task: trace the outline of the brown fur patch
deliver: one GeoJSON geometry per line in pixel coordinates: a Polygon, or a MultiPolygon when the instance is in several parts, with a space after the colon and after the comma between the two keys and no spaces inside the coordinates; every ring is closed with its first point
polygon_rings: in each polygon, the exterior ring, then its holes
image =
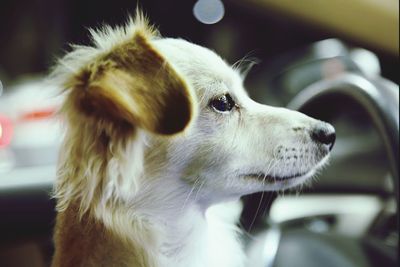
{"type": "Polygon", "coordinates": [[[151,266],[151,260],[146,255],[146,253],[140,245],[126,242],[106,228],[103,224],[88,213],[84,214],[80,219],[79,215],[79,208],[77,204],[71,204],[66,211],[58,213],[57,221],[55,231],[55,242],[56,250],[51,267],[133,267],[144,267],[151,266]]]}
{"type": "Polygon", "coordinates": [[[87,66],[67,84],[74,89],[69,96],[75,104],[77,109],[90,116],[107,119],[113,123],[128,123],[134,127],[138,126],[154,133],[170,135],[184,130],[190,121],[193,111],[193,105],[190,92],[186,83],[164,59],[157,51],[153,49],[144,36],[138,31],[131,41],[116,46],[111,52],[102,56],[87,66]]]}

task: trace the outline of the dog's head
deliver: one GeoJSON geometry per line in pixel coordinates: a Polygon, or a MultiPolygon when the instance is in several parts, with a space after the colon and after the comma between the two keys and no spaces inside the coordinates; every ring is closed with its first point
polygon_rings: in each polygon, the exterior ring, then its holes
{"type": "Polygon", "coordinates": [[[167,163],[170,169],[177,171],[176,175],[192,186],[201,187],[200,195],[204,194],[205,199],[241,195],[258,191],[285,189],[301,184],[314,175],[319,168],[325,163],[335,140],[335,129],[329,124],[309,117],[296,111],[259,104],[249,98],[243,86],[243,78],[239,71],[233,68],[212,51],[183,40],[171,39],[154,40],[155,47],[180,71],[196,93],[198,115],[186,134],[168,140],[167,163]]]}
{"type": "Polygon", "coordinates": [[[79,47],[63,59],[54,73],[68,93],[62,110],[66,118],[68,129],[60,162],[58,187],[59,207],[65,207],[71,197],[80,198],[86,210],[88,203],[123,197],[135,202],[134,197],[152,191],[192,191],[197,188],[196,199],[213,202],[258,191],[283,189],[300,184],[312,176],[324,163],[335,140],[334,129],[328,124],[294,111],[258,104],[250,99],[243,88],[243,79],[239,72],[210,50],[180,39],[161,38],[140,18],[124,27],[115,29],[106,28],[98,32],[92,32],[96,47],[79,47]]]}

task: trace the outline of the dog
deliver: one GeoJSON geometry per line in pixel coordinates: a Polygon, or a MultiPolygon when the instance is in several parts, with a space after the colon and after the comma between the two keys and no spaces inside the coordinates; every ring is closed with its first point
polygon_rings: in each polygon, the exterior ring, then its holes
{"type": "Polygon", "coordinates": [[[236,204],[241,196],[255,192],[281,190],[299,185],[310,179],[326,162],[335,140],[335,130],[330,124],[316,120],[296,111],[259,104],[250,99],[243,88],[243,76],[240,70],[231,67],[213,51],[181,39],[163,38],[139,11],[126,25],[114,28],[106,26],[98,30],[90,30],[94,46],[74,46],[73,50],[60,59],[51,76],[53,81],[64,90],[65,98],[60,111],[65,122],[65,137],[60,154],[55,192],[57,216],[54,234],[55,251],[52,267],[91,266],[131,266],[146,267],[173,266],[198,267],[202,266],[235,267],[244,266],[246,259],[240,239],[240,231],[235,224],[241,213],[236,204]]]}

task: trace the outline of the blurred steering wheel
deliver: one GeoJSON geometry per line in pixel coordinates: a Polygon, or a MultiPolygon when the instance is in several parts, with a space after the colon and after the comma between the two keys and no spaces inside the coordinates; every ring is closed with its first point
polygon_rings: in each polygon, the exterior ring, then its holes
{"type": "Polygon", "coordinates": [[[288,108],[300,111],[308,115],[317,117],[331,107],[335,105],[339,105],[343,99],[348,99],[355,105],[364,110],[383,141],[388,159],[396,197],[397,201],[399,198],[399,149],[399,87],[385,79],[371,81],[360,75],[352,74],[347,74],[333,80],[325,80],[312,85],[302,91],[288,104],[288,108]]]}
{"type": "MultiPolygon", "coordinates": [[[[277,225],[271,225],[267,227],[263,226],[269,230],[264,231],[258,227],[259,232],[255,234],[258,243],[253,246],[251,258],[252,266],[267,267],[357,267],[388,266],[397,266],[398,261],[397,254],[397,246],[387,246],[382,239],[372,236],[368,233],[360,238],[331,234],[311,232],[304,228],[284,227],[277,225]]],[[[362,110],[377,131],[384,145],[393,185],[393,194],[397,204],[399,199],[399,91],[398,86],[384,79],[367,79],[362,74],[344,74],[344,75],[328,80],[322,80],[314,83],[303,90],[289,103],[288,107],[316,118],[329,117],[329,113],[340,110],[344,102],[351,103],[352,107],[357,107],[362,110]]],[[[394,220],[394,231],[398,232],[398,216],[394,220]]],[[[377,227],[386,227],[384,224],[377,227]]],[[[272,205],[268,202],[263,204],[272,205]]]]}

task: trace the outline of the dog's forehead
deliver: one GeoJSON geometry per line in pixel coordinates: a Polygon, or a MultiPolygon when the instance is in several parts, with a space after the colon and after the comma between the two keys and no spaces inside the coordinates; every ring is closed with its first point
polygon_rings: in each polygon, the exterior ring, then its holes
{"type": "Polygon", "coordinates": [[[214,69],[219,72],[223,71],[227,71],[228,67],[224,60],[211,50],[206,48],[189,42],[182,39],[166,38],[162,38],[154,41],[155,46],[159,49],[166,58],[174,64],[178,65],[180,67],[184,67],[189,70],[201,68],[204,71],[208,70],[212,73],[214,69]]]}
{"type": "Polygon", "coordinates": [[[181,39],[165,38],[154,40],[153,41],[154,46],[165,56],[167,60],[181,72],[187,78],[196,86],[201,87],[207,84],[220,83],[229,88],[233,87],[237,83],[241,84],[242,80],[238,72],[230,67],[222,58],[210,49],[197,45],[181,39]]]}

